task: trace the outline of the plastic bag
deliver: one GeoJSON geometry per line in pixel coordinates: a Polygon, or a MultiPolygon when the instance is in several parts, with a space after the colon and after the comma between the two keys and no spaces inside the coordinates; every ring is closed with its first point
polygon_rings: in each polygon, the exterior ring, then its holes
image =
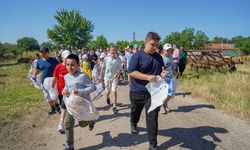
{"type": "Polygon", "coordinates": [[[167,98],[168,94],[168,87],[169,85],[160,77],[159,76],[156,82],[149,82],[146,86],[146,87],[148,90],[151,96],[151,105],[148,111],[148,113],[152,111],[158,107],[162,105],[163,105],[164,100],[167,98]]]}
{"type": "Polygon", "coordinates": [[[93,100],[95,98],[95,100],[97,100],[100,99],[104,95],[101,93],[104,89],[103,89],[103,86],[102,83],[99,83],[95,85],[96,86],[96,90],[93,93],[92,97],[93,97],[93,100]],[[99,95],[98,94],[99,94],[99,95]],[[97,95],[98,95],[98,96],[97,95]],[[97,97],[96,97],[97,96],[97,97]]]}
{"type": "Polygon", "coordinates": [[[98,119],[100,115],[97,110],[95,106],[89,101],[79,96],[73,94],[68,97],[65,98],[65,102],[67,109],[67,110],[71,116],[72,115],[76,120],[81,121],[91,121],[96,120],[98,119]]]}
{"type": "Polygon", "coordinates": [[[43,85],[44,88],[49,91],[50,96],[52,100],[56,100],[58,97],[58,92],[57,85],[56,83],[53,89],[52,85],[53,77],[48,77],[46,78],[45,79],[43,85]]]}
{"type": "Polygon", "coordinates": [[[34,87],[38,89],[43,89],[43,86],[40,80],[39,79],[33,80],[31,77],[30,80],[31,80],[34,87]]]}

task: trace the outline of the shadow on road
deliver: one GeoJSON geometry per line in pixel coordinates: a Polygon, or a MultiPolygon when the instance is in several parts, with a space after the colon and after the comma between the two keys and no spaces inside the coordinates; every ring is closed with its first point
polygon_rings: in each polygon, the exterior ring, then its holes
{"type": "MultiPolygon", "coordinates": [[[[170,148],[177,145],[184,148],[196,150],[200,149],[207,150],[213,150],[217,147],[217,142],[221,142],[221,141],[215,134],[216,132],[216,134],[220,133],[220,134],[229,132],[226,129],[219,127],[203,126],[199,126],[201,127],[187,128],[173,128],[164,130],[160,130],[158,131],[158,135],[163,136],[167,138],[166,142],[162,143],[159,147],[161,149],[165,149],[170,148]],[[205,139],[205,137],[209,138],[210,140],[205,139]]],[[[148,142],[147,134],[146,133],[137,135],[132,135],[128,133],[120,133],[115,137],[110,136],[110,131],[100,133],[96,134],[96,136],[102,136],[103,138],[102,143],[80,149],[81,150],[85,150],[100,149],[110,147],[129,147],[137,145],[146,142],[148,142]]],[[[142,130],[147,130],[144,128],[140,128],[140,132],[142,130]]]]}
{"type": "Polygon", "coordinates": [[[206,108],[210,109],[214,109],[216,108],[212,105],[206,104],[199,104],[197,105],[184,106],[180,106],[176,109],[172,109],[168,112],[170,113],[171,112],[185,112],[183,113],[187,112],[190,112],[196,109],[206,108]]]}

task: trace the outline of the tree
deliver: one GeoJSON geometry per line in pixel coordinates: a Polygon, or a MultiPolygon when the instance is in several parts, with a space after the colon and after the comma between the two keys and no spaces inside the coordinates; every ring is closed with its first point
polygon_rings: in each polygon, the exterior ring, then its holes
{"type": "Polygon", "coordinates": [[[41,47],[46,47],[50,50],[54,50],[56,48],[54,44],[50,42],[43,42],[42,44],[41,42],[41,47]]]}
{"type": "Polygon", "coordinates": [[[51,29],[47,29],[48,36],[52,41],[58,45],[62,45],[66,47],[70,47],[72,49],[79,49],[86,46],[91,40],[93,37],[91,34],[94,29],[94,25],[93,23],[82,16],[81,16],[79,11],[75,10],[68,11],[68,10],[63,9],[59,11],[58,10],[56,16],[55,14],[55,18],[58,24],[54,25],[55,26],[51,29]]]}
{"type": "Polygon", "coordinates": [[[214,38],[211,42],[215,44],[227,43],[231,43],[231,41],[227,38],[217,36],[215,37],[214,38]]]}
{"type": "Polygon", "coordinates": [[[191,49],[193,46],[194,38],[194,34],[195,30],[192,28],[186,28],[181,32],[181,36],[177,45],[181,46],[185,46],[186,49],[191,49]]]}
{"type": "Polygon", "coordinates": [[[139,46],[145,47],[145,44],[143,40],[142,41],[138,41],[136,40],[131,42],[130,41],[130,45],[135,45],[135,44],[139,46]]]}
{"type": "Polygon", "coordinates": [[[104,35],[99,35],[101,36],[97,36],[96,40],[91,42],[88,47],[91,48],[98,49],[96,48],[101,48],[101,49],[109,47],[108,46],[108,42],[105,36],[104,38],[104,35]]]}
{"type": "Polygon", "coordinates": [[[166,36],[164,40],[163,39],[163,44],[167,43],[180,45],[180,43],[181,33],[179,32],[172,32],[170,35],[166,36]]]}
{"type": "Polygon", "coordinates": [[[30,51],[38,50],[40,47],[36,39],[32,37],[24,37],[17,40],[17,45],[18,49],[22,52],[26,52],[26,54],[29,50],[30,51]]]}
{"type": "Polygon", "coordinates": [[[247,55],[249,55],[250,53],[250,37],[237,36],[237,37],[232,38],[232,40],[236,48],[237,48],[242,52],[247,55]]]}
{"type": "Polygon", "coordinates": [[[194,42],[192,48],[193,49],[204,49],[207,44],[208,44],[209,40],[208,35],[207,37],[205,33],[201,31],[197,31],[194,37],[194,42]]]}
{"type": "Polygon", "coordinates": [[[0,44],[0,58],[2,59],[5,53],[6,53],[6,49],[4,45],[1,43],[0,44]]]}
{"type": "Polygon", "coordinates": [[[128,41],[122,41],[124,40],[120,41],[117,41],[115,45],[116,45],[119,51],[121,51],[130,44],[129,43],[128,41]]]}

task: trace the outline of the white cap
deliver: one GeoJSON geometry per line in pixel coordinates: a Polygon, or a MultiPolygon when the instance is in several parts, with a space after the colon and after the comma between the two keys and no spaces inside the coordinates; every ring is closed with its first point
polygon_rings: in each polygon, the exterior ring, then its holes
{"type": "Polygon", "coordinates": [[[82,59],[88,59],[88,55],[86,54],[85,53],[82,57],[82,59]]]}
{"type": "Polygon", "coordinates": [[[100,59],[105,58],[107,56],[103,53],[100,55],[100,59]]]}
{"type": "Polygon", "coordinates": [[[67,58],[69,54],[70,56],[71,52],[72,51],[67,50],[64,50],[61,54],[62,59],[63,58],[67,58]]]}
{"type": "Polygon", "coordinates": [[[172,44],[167,43],[165,45],[164,43],[163,50],[168,50],[173,49],[171,45],[172,44]]]}

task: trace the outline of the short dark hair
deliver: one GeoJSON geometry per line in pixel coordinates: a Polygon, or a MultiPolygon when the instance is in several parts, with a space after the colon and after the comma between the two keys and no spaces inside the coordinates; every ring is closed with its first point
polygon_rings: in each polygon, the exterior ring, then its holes
{"type": "Polygon", "coordinates": [[[79,65],[79,57],[75,54],[71,54],[69,55],[68,55],[66,59],[71,59],[76,60],[76,61],[79,65]]]}
{"type": "Polygon", "coordinates": [[[42,52],[40,51],[44,51],[49,52],[49,49],[46,47],[41,47],[39,51],[42,52]]]}
{"type": "Polygon", "coordinates": [[[161,39],[161,37],[157,34],[159,33],[153,32],[148,32],[148,33],[145,39],[145,43],[151,40],[155,40],[160,41],[161,39]]]}

